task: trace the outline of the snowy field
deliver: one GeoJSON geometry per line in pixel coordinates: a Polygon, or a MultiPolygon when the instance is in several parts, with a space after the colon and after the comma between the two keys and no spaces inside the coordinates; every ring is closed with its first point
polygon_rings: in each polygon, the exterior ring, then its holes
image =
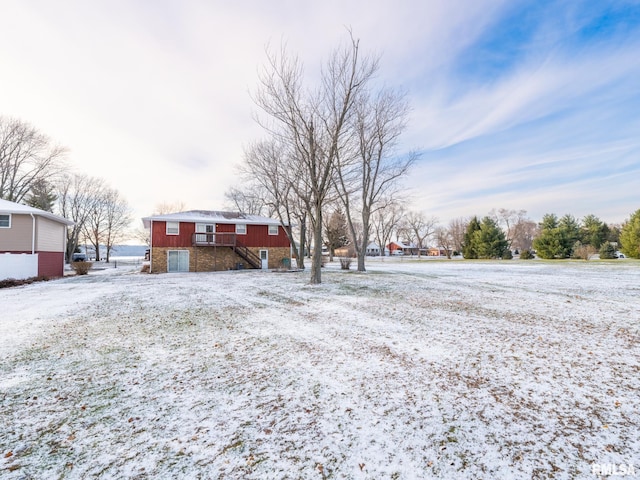
{"type": "Polygon", "coordinates": [[[242,272],[149,275],[138,273],[140,265],[121,265],[76,277],[0,290],[0,479],[285,479],[528,479],[532,478],[593,479],[592,464],[633,465],[640,478],[640,261],[543,262],[419,261],[387,259],[369,263],[366,275],[338,270],[337,262],[324,269],[322,286],[308,285],[308,273],[242,272]]]}

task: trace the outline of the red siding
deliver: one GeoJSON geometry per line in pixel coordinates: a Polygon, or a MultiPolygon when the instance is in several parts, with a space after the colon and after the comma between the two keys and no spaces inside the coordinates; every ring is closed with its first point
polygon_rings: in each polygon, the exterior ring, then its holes
{"type": "MultiPolygon", "coordinates": [[[[253,225],[249,224],[247,227],[247,233],[244,235],[236,235],[239,242],[248,247],[268,247],[272,248],[281,247],[289,247],[290,243],[283,228],[279,225],[278,230],[278,235],[268,235],[268,225],[253,225]]],[[[233,224],[216,224],[216,232],[235,232],[237,227],[233,224]]]]}
{"type": "MultiPolygon", "coordinates": [[[[34,253],[38,254],[38,276],[53,277],[60,277],[64,276],[64,252],[49,252],[37,251],[34,253]]],[[[11,252],[0,251],[0,254],[4,253],[23,254],[31,254],[31,251],[9,251],[11,252]]]]}
{"type": "MultiPolygon", "coordinates": [[[[249,224],[247,227],[247,235],[237,235],[237,240],[247,247],[267,247],[271,248],[282,247],[289,247],[290,243],[282,226],[278,226],[278,235],[268,235],[268,225],[253,225],[249,224]]],[[[162,221],[153,221],[152,234],[152,245],[155,247],[188,247],[192,246],[192,236],[195,232],[195,223],[180,222],[179,235],[166,235],[166,222],[162,221]]],[[[224,224],[218,223],[216,226],[216,232],[226,232],[235,233],[236,229],[235,224],[224,224]]]]}
{"type": "Polygon", "coordinates": [[[195,231],[195,223],[188,223],[180,222],[179,235],[166,235],[166,222],[162,221],[153,221],[152,241],[153,247],[188,247],[192,246],[192,236],[195,231]]]}
{"type": "Polygon", "coordinates": [[[64,252],[36,252],[38,255],[38,272],[39,276],[54,277],[62,277],[64,274],[64,252]]]}

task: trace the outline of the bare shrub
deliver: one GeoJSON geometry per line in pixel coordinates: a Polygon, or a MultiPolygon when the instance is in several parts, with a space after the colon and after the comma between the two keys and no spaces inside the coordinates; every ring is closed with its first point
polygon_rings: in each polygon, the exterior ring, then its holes
{"type": "Polygon", "coordinates": [[[142,273],[149,273],[150,271],[150,265],[149,263],[145,263],[142,265],[141,272],[142,273]]]}
{"type": "Polygon", "coordinates": [[[343,270],[349,270],[352,260],[351,258],[346,257],[344,258],[340,258],[340,263],[342,271],[343,270]]]}
{"type": "Polygon", "coordinates": [[[77,275],[87,275],[92,266],[92,262],[80,261],[78,262],[72,262],[71,265],[72,269],[76,272],[77,275]]]}

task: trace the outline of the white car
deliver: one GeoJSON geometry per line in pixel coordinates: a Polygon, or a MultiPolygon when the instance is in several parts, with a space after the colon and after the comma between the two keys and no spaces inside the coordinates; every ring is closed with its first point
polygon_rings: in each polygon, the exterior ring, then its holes
{"type": "Polygon", "coordinates": [[[396,249],[398,250],[394,250],[392,253],[393,256],[400,256],[404,255],[404,251],[402,250],[396,249]]]}

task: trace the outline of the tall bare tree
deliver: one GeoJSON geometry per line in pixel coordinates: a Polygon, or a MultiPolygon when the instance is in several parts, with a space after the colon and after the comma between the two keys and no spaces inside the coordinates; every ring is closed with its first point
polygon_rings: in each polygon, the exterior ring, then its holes
{"type": "Polygon", "coordinates": [[[396,149],[399,138],[405,128],[409,108],[404,95],[389,89],[377,93],[363,92],[356,103],[352,120],[352,149],[343,151],[338,157],[338,165],[335,178],[336,190],[345,207],[348,224],[354,239],[358,239],[354,244],[358,262],[357,271],[365,271],[366,248],[370,240],[371,228],[371,217],[376,210],[385,206],[383,200],[394,196],[399,187],[398,181],[407,171],[417,157],[413,153],[403,157],[397,155],[396,149]],[[360,239],[356,233],[356,224],[361,228],[360,239]]]}
{"type": "Polygon", "coordinates": [[[84,175],[72,174],[68,174],[61,179],[58,186],[58,209],[60,214],[68,219],[72,220],[75,224],[67,229],[67,238],[66,261],[70,262],[75,251],[78,246],[87,222],[94,208],[95,203],[99,197],[99,193],[104,188],[102,180],[84,175]]]}
{"type": "Polygon", "coordinates": [[[387,199],[384,203],[385,206],[376,210],[372,216],[373,230],[376,240],[381,251],[381,256],[385,255],[386,244],[390,243],[393,232],[396,230],[404,214],[402,206],[397,202],[392,199],[387,199]]]}
{"type": "Polygon", "coordinates": [[[101,182],[99,187],[92,192],[93,198],[90,199],[91,203],[90,212],[84,224],[83,233],[84,238],[93,246],[95,253],[95,260],[100,262],[101,256],[100,245],[105,233],[106,209],[106,197],[108,190],[105,184],[101,182]]]}
{"type": "Polygon", "coordinates": [[[455,252],[462,252],[465,236],[469,222],[469,219],[459,217],[451,220],[449,224],[448,229],[451,239],[452,244],[455,252]]]}
{"type": "Polygon", "coordinates": [[[112,249],[118,243],[124,240],[129,232],[132,220],[133,220],[130,206],[117,190],[113,189],[108,189],[105,193],[105,226],[103,240],[106,250],[106,262],[109,263],[112,249]]]}
{"type": "Polygon", "coordinates": [[[296,56],[290,56],[284,47],[279,54],[267,53],[267,64],[259,76],[259,87],[254,99],[268,119],[257,119],[271,136],[282,142],[288,151],[286,157],[299,165],[300,181],[292,185],[296,194],[302,201],[312,226],[314,243],[311,271],[311,284],[321,283],[323,211],[332,188],[337,160],[346,140],[346,131],[353,115],[357,100],[378,67],[377,59],[362,56],[358,41],[351,36],[347,45],[334,51],[322,70],[319,86],[313,91],[303,88],[303,68],[296,56]]]}
{"type": "Polygon", "coordinates": [[[300,182],[301,175],[299,171],[300,165],[287,158],[288,150],[284,144],[277,139],[272,139],[254,143],[245,148],[244,162],[240,169],[242,175],[250,185],[257,184],[258,188],[253,191],[260,191],[262,204],[276,214],[284,228],[292,247],[292,253],[297,263],[298,268],[304,268],[304,248],[306,241],[306,223],[307,211],[302,201],[296,193],[296,184],[300,182]],[[294,224],[298,226],[299,244],[295,241],[293,228],[294,224]]]}
{"type": "Polygon", "coordinates": [[[225,192],[224,196],[229,210],[236,211],[244,214],[255,215],[264,215],[271,216],[273,211],[267,207],[267,203],[265,200],[268,194],[260,184],[255,179],[251,179],[249,184],[244,184],[244,188],[231,187],[225,192]]]}
{"type": "Polygon", "coordinates": [[[426,217],[423,212],[409,211],[405,217],[406,227],[412,232],[412,236],[415,241],[418,248],[418,256],[421,256],[421,250],[427,247],[426,240],[434,234],[437,226],[437,219],[434,217],[426,217]]]}
{"type": "Polygon", "coordinates": [[[451,230],[442,226],[438,226],[435,231],[435,237],[437,241],[438,245],[437,246],[438,248],[442,247],[445,251],[447,258],[451,259],[455,243],[451,230]]]}
{"type": "Polygon", "coordinates": [[[61,172],[66,149],[53,144],[49,138],[27,123],[15,119],[0,117],[0,198],[15,202],[22,202],[39,180],[50,180],[52,176],[61,172]]]}

